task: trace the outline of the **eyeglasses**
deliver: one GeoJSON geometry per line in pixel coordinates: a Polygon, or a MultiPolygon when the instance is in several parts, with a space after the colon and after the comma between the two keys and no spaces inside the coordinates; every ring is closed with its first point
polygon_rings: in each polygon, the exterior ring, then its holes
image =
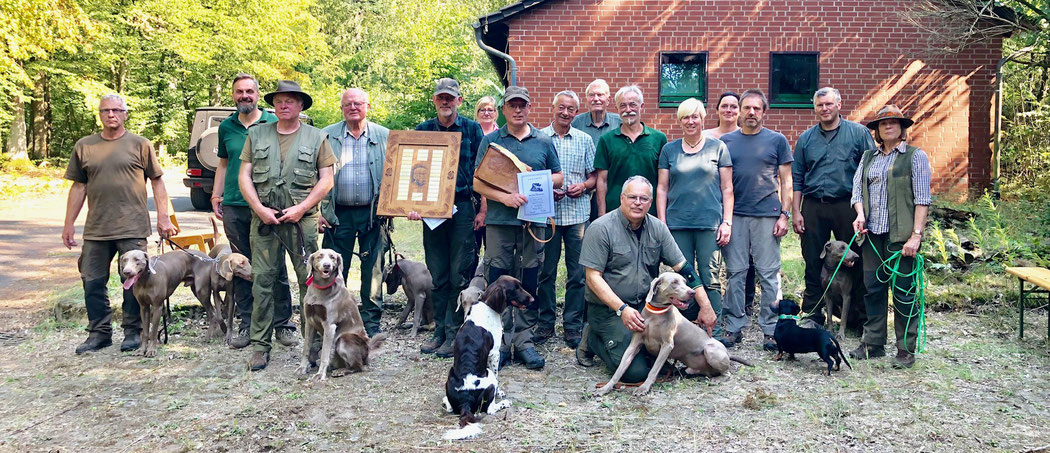
{"type": "Polygon", "coordinates": [[[636,203],[643,204],[648,203],[653,199],[649,196],[643,195],[626,195],[627,200],[631,203],[636,203]]]}
{"type": "Polygon", "coordinates": [[[359,109],[366,105],[368,105],[368,102],[347,102],[349,103],[344,103],[340,106],[343,108],[348,108],[352,106],[353,107],[359,109]]]}
{"type": "Polygon", "coordinates": [[[102,114],[117,114],[127,112],[127,110],[125,109],[119,109],[111,108],[109,109],[101,109],[98,111],[102,114]]]}
{"type": "Polygon", "coordinates": [[[487,113],[491,114],[496,112],[496,110],[491,108],[484,108],[478,110],[478,113],[487,113]]]}

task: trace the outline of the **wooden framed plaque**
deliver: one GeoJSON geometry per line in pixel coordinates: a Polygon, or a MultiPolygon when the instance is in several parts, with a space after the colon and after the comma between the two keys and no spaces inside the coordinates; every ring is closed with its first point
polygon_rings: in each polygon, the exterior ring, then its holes
{"type": "Polygon", "coordinates": [[[404,217],[413,210],[426,218],[452,218],[455,190],[458,171],[461,134],[456,132],[409,131],[392,130],[389,134],[386,157],[376,215],[404,217]]]}

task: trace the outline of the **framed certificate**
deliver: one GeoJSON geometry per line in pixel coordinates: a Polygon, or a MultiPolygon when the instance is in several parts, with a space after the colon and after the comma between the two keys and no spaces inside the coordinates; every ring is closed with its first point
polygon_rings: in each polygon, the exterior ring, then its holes
{"type": "Polygon", "coordinates": [[[457,132],[403,131],[390,130],[376,215],[400,217],[407,216],[409,212],[415,211],[423,217],[436,218],[452,218],[458,168],[461,134],[457,132]]]}

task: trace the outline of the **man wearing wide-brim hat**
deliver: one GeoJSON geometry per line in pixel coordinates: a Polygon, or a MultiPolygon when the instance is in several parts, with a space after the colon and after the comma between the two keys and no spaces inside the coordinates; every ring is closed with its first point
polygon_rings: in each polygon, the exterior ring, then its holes
{"type": "Polygon", "coordinates": [[[250,330],[251,343],[254,350],[248,364],[249,369],[256,371],[264,369],[268,363],[273,331],[274,303],[273,289],[278,273],[277,263],[285,259],[284,250],[290,255],[299,285],[300,309],[307,287],[307,256],[317,250],[318,204],[332,187],[336,159],[325,133],[315,127],[299,122],[300,113],[312,106],[312,99],[295,81],[278,81],[276,90],[264,96],[265,101],[274,107],[278,122],[259,124],[251,127],[240,156],[242,163],[239,175],[239,185],[243,195],[253,212],[250,241],[252,257],[254,302],[250,330]]]}
{"type": "MultiPolygon", "coordinates": [[[[865,247],[862,255],[865,289],[864,302],[868,318],[864,324],[861,344],[849,354],[856,359],[868,359],[884,356],[887,333],[889,276],[882,262],[896,251],[901,251],[902,256],[896,269],[902,275],[909,275],[914,267],[915,257],[919,250],[931,200],[930,186],[931,174],[929,159],[924,151],[907,143],[906,130],[915,123],[894,105],[886,105],[866,126],[874,131],[874,137],[879,146],[864,153],[854,178],[851,202],[857,214],[852,228],[871,244],[865,247]]],[[[894,319],[897,351],[894,366],[904,368],[914,365],[921,314],[908,278],[897,279],[892,289],[894,296],[894,319]]]]}

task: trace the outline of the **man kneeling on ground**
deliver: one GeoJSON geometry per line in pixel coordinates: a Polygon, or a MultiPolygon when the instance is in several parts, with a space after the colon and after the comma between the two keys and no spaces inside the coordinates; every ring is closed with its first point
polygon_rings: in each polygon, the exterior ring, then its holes
{"type": "MultiPolygon", "coordinates": [[[[651,282],[660,272],[660,263],[666,264],[685,277],[691,288],[699,288],[703,284],[674,241],[666,225],[654,216],[648,214],[653,198],[653,186],[645,177],[633,176],[624,182],[619,208],[599,218],[586,230],[579,263],[585,267],[587,312],[589,326],[582,349],[587,349],[602,359],[608,372],[614,373],[634,333],[644,330],[644,319],[641,312],[651,282]]],[[[653,356],[644,353],[636,356],[622,378],[623,383],[643,382],[652,366],[653,356]]],[[[704,291],[696,291],[695,303],[700,305],[696,322],[710,333],[716,324],[716,316],[704,291]]]]}

